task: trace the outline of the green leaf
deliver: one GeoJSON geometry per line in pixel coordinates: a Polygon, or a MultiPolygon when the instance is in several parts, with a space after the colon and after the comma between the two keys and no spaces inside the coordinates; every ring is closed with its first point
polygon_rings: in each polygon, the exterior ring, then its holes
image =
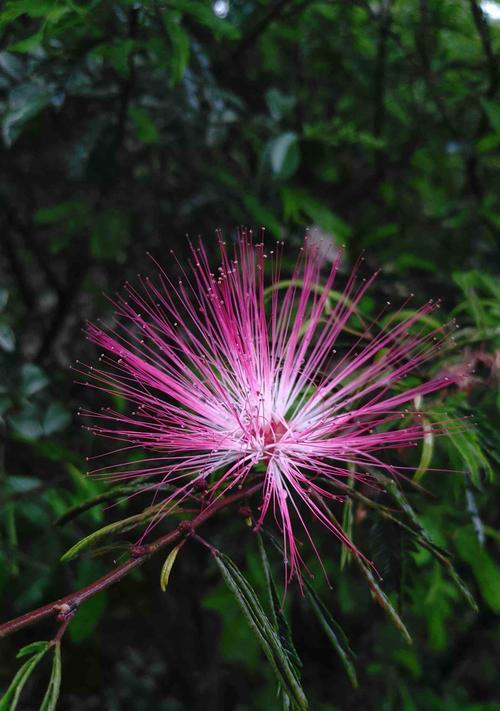
{"type": "Polygon", "coordinates": [[[190,44],[188,35],[182,27],[180,14],[168,10],[163,13],[163,22],[169,36],[172,51],[170,62],[170,78],[169,83],[171,88],[175,87],[183,77],[189,61],[190,53],[190,44]]]}
{"type": "Polygon", "coordinates": [[[9,294],[8,290],[4,288],[0,288],[0,311],[3,311],[8,301],[9,294]]]}
{"type": "Polygon", "coordinates": [[[279,236],[281,232],[281,226],[279,221],[271,210],[270,210],[254,195],[248,193],[244,195],[243,200],[245,207],[248,211],[253,219],[259,223],[259,226],[263,226],[271,232],[275,236],[279,236]]]}
{"type": "Polygon", "coordinates": [[[477,153],[489,153],[493,151],[497,150],[500,145],[500,132],[490,132],[478,139],[475,146],[477,153]]]}
{"type": "Polygon", "coordinates": [[[57,254],[70,246],[74,236],[88,230],[93,223],[91,210],[89,205],[82,200],[70,200],[68,201],[46,206],[39,209],[34,213],[34,220],[36,224],[44,226],[55,226],[48,232],[49,248],[52,254],[57,254]]]}
{"type": "Polygon", "coordinates": [[[481,288],[483,283],[477,272],[471,271],[469,272],[454,272],[453,277],[454,281],[458,284],[463,291],[466,297],[469,310],[479,330],[482,331],[489,325],[486,313],[481,300],[478,295],[477,290],[481,288]]]}
{"type": "Polygon", "coordinates": [[[452,611],[452,605],[456,599],[456,591],[444,578],[442,570],[437,564],[434,564],[431,571],[424,589],[416,589],[413,594],[420,592],[417,599],[420,606],[424,613],[423,618],[427,624],[429,635],[429,642],[432,648],[436,650],[444,650],[447,643],[449,632],[449,623],[448,619],[452,611]]]}
{"type": "Polygon", "coordinates": [[[0,323],[0,349],[10,353],[15,350],[15,341],[16,343],[15,335],[12,329],[8,324],[4,323],[0,323]]]}
{"type": "Polygon", "coordinates": [[[279,179],[289,179],[296,171],[300,162],[300,155],[298,137],[295,132],[288,131],[282,134],[272,141],[269,148],[271,166],[274,173],[279,179]]]}
{"type": "Polygon", "coordinates": [[[458,530],[452,538],[461,558],[467,562],[470,566],[476,579],[478,586],[485,601],[491,608],[496,613],[500,612],[500,572],[496,564],[485,549],[479,543],[472,527],[468,526],[458,530]]]}
{"type": "Polygon", "coordinates": [[[459,590],[463,595],[471,607],[476,611],[478,610],[476,602],[468,587],[456,571],[450,559],[450,554],[446,551],[436,545],[433,541],[431,536],[421,522],[398,486],[391,480],[377,473],[378,478],[383,482],[387,490],[398,504],[409,520],[411,525],[408,525],[395,516],[386,511],[378,511],[382,516],[392,521],[404,529],[417,540],[420,545],[431,552],[440,564],[448,573],[459,590]]]}
{"type": "Polygon", "coordinates": [[[46,641],[36,641],[25,646],[18,651],[16,658],[21,658],[25,656],[30,656],[43,650],[44,651],[46,650],[48,642],[46,641]]]}
{"type": "Polygon", "coordinates": [[[383,140],[366,131],[362,131],[352,122],[348,122],[339,117],[337,117],[330,121],[320,121],[312,123],[305,123],[303,129],[306,138],[320,142],[325,145],[335,147],[344,144],[348,144],[359,145],[372,150],[381,148],[385,145],[383,140]]]}
{"type": "Polygon", "coordinates": [[[82,472],[78,467],[69,462],[66,466],[67,471],[70,476],[78,494],[82,496],[95,496],[97,492],[100,492],[102,487],[99,481],[89,475],[82,472]]]}
{"type": "Polygon", "coordinates": [[[427,471],[431,463],[434,449],[434,437],[431,424],[428,418],[422,417],[421,422],[424,434],[422,442],[422,446],[420,460],[417,468],[413,476],[414,483],[419,483],[427,471]]]}
{"type": "Polygon", "coordinates": [[[76,489],[78,500],[76,504],[65,511],[55,521],[55,525],[63,525],[74,518],[94,507],[102,503],[109,501],[116,501],[122,497],[128,497],[133,493],[144,488],[144,480],[140,478],[132,482],[112,486],[106,485],[105,491],[102,491],[103,483],[98,480],[83,473],[74,465],[68,464],[67,469],[73,480],[76,489]]]}
{"type": "Polygon", "coordinates": [[[14,88],[9,94],[8,107],[3,119],[2,128],[3,139],[7,147],[11,146],[21,134],[26,124],[50,104],[52,98],[50,91],[45,86],[32,83],[27,83],[14,88]]]}
{"type": "Polygon", "coordinates": [[[437,319],[426,314],[422,314],[411,309],[401,309],[384,317],[380,322],[382,327],[386,326],[389,323],[403,322],[409,319],[415,319],[415,321],[425,324],[431,329],[441,328],[442,324],[437,319]]]}
{"type": "Polygon", "coordinates": [[[24,39],[14,43],[10,44],[8,48],[12,52],[23,54],[32,52],[36,48],[43,42],[44,36],[44,28],[42,24],[38,30],[24,39]]]}
{"type": "Polygon", "coordinates": [[[41,369],[34,364],[29,363],[23,365],[21,369],[21,375],[20,394],[22,398],[28,398],[45,388],[49,383],[49,379],[41,369]]]}
{"type": "Polygon", "coordinates": [[[437,266],[430,260],[417,256],[411,253],[403,253],[397,255],[394,260],[393,263],[394,268],[399,272],[408,271],[413,271],[414,269],[418,269],[432,273],[437,271],[437,266]]]}
{"type": "Polygon", "coordinates": [[[150,145],[158,143],[159,139],[159,135],[156,126],[146,111],[138,106],[129,106],[129,115],[133,122],[137,138],[140,142],[146,145],[150,145]]]}
{"type": "Polygon", "coordinates": [[[261,535],[258,533],[258,542],[261,561],[265,577],[273,625],[279,636],[281,642],[290,662],[295,671],[297,678],[299,678],[300,670],[303,666],[294,645],[291,630],[287,620],[283,612],[283,607],[280,603],[272,573],[267,555],[261,535]]]}
{"type": "Polygon", "coordinates": [[[252,630],[247,624],[242,623],[240,607],[236,601],[232,592],[222,580],[220,584],[203,597],[202,604],[204,608],[214,611],[219,617],[221,621],[221,630],[219,647],[222,658],[231,663],[243,664],[247,668],[251,670],[258,670],[262,665],[261,647],[252,630]]]}
{"type": "Polygon", "coordinates": [[[47,436],[64,429],[68,425],[71,420],[71,415],[66,408],[65,408],[59,403],[51,403],[42,420],[42,424],[44,435],[47,436]]]}
{"type": "Polygon", "coordinates": [[[500,104],[492,101],[481,99],[481,103],[491,125],[495,132],[500,135],[500,104]]]}
{"type": "Polygon", "coordinates": [[[363,243],[366,246],[372,246],[379,243],[394,237],[398,234],[399,226],[395,223],[388,223],[379,225],[373,228],[366,236],[363,243]]]}
{"type": "MultiPolygon", "coordinates": [[[[349,540],[352,540],[353,532],[354,515],[353,508],[353,500],[352,496],[348,496],[343,506],[342,523],[342,529],[349,540]]],[[[352,558],[352,551],[346,546],[342,545],[340,555],[340,569],[342,571],[352,558]]],[[[349,489],[353,490],[355,485],[355,480],[353,476],[349,476],[347,483],[349,489]]],[[[354,471],[354,465],[348,464],[350,471],[354,471]]]]}
{"type": "Polygon", "coordinates": [[[494,471],[486,455],[483,451],[476,430],[463,420],[457,420],[456,423],[450,422],[450,411],[451,407],[435,405],[429,414],[437,423],[442,422],[447,420],[449,422],[443,428],[446,434],[447,441],[451,447],[458,455],[462,465],[467,469],[474,484],[480,487],[481,483],[481,471],[485,474],[490,481],[494,481],[494,471]]]}
{"type": "Polygon", "coordinates": [[[24,15],[26,15],[31,18],[41,18],[52,12],[54,8],[57,4],[57,0],[11,0],[5,4],[3,9],[0,13],[0,26],[11,22],[24,15]]]}
{"type": "Polygon", "coordinates": [[[61,652],[60,643],[56,642],[53,646],[54,650],[50,681],[41,705],[39,711],[54,711],[59,697],[61,681],[61,652]]]}
{"type": "MultiPolygon", "coordinates": [[[[357,563],[366,579],[373,598],[384,610],[397,629],[408,643],[412,642],[411,636],[399,615],[384,592],[379,586],[371,569],[362,557],[353,549],[353,557],[357,563]]],[[[388,489],[392,486],[395,487],[394,482],[375,471],[374,473],[379,479],[383,481],[388,489]]],[[[323,507],[335,525],[341,528],[336,518],[327,505],[323,503],[323,507]]]]}
{"type": "Polygon", "coordinates": [[[275,120],[279,120],[293,109],[296,103],[297,98],[291,95],[285,94],[278,88],[273,87],[267,91],[265,97],[267,106],[271,115],[275,120]]]}
{"type": "Polygon", "coordinates": [[[106,591],[93,596],[87,600],[78,608],[78,612],[72,620],[68,630],[70,638],[74,643],[78,644],[91,636],[102,618],[106,610],[108,602],[108,597],[106,591]]]}
{"type": "Polygon", "coordinates": [[[87,548],[96,544],[106,537],[132,530],[143,523],[149,521],[161,511],[163,504],[161,503],[146,509],[142,512],[116,522],[111,523],[93,532],[78,542],[65,552],[60,558],[61,562],[66,562],[70,560],[87,548]]]}
{"type": "MultiPolygon", "coordinates": [[[[342,663],[353,686],[357,689],[358,683],[355,668],[353,663],[355,656],[351,648],[347,637],[343,629],[335,620],[331,614],[307,580],[304,580],[305,593],[310,603],[312,608],[338,655],[342,663]]],[[[283,557],[283,549],[280,543],[273,534],[264,529],[266,535],[283,557]]]]}
{"type": "Polygon", "coordinates": [[[160,587],[162,592],[166,592],[166,589],[168,585],[170,574],[178,553],[183,544],[183,542],[173,548],[169,553],[162,567],[160,578],[160,587]]]}
{"type": "Polygon", "coordinates": [[[311,222],[318,226],[335,237],[341,239],[348,239],[352,233],[351,227],[341,218],[330,210],[327,206],[311,196],[306,191],[286,186],[282,190],[282,198],[284,215],[286,219],[292,219],[298,223],[306,221],[310,224],[311,222]]]}
{"type": "Polygon", "coordinates": [[[212,3],[207,3],[206,0],[176,0],[171,4],[186,14],[190,15],[199,23],[209,28],[213,33],[216,38],[237,39],[241,36],[240,30],[229,21],[227,17],[223,18],[217,16],[214,12],[212,3]]]}
{"type": "Polygon", "coordinates": [[[1,397],[0,395],[0,416],[4,416],[6,412],[10,409],[13,403],[12,399],[7,397],[1,397]]]}
{"type": "Polygon", "coordinates": [[[124,250],[128,243],[130,238],[129,227],[129,220],[127,215],[120,211],[111,209],[105,211],[98,216],[95,222],[91,235],[91,252],[94,257],[100,259],[116,259],[124,256],[124,250]]]}
{"type": "MultiPolygon", "coordinates": [[[[348,498],[343,507],[342,524],[342,529],[350,540],[352,538],[353,520],[353,502],[351,498],[348,498]]],[[[341,546],[340,559],[340,568],[341,572],[352,558],[352,554],[350,550],[347,546],[341,546]]]]}
{"type": "Polygon", "coordinates": [[[65,510],[55,521],[55,525],[61,526],[102,503],[106,502],[114,498],[114,494],[110,493],[99,493],[84,500],[65,510]]]}
{"type": "Polygon", "coordinates": [[[340,659],[354,688],[358,687],[358,683],[354,662],[355,655],[350,647],[347,637],[343,630],[333,617],[328,609],[308,582],[306,580],[305,585],[307,598],[318,620],[340,659]]]}
{"type": "Polygon", "coordinates": [[[34,223],[40,225],[51,225],[61,223],[66,223],[69,227],[78,228],[87,222],[89,216],[88,207],[83,201],[72,200],[40,208],[34,214],[34,223]]]}
{"type": "Polygon", "coordinates": [[[127,38],[115,38],[114,41],[95,47],[92,53],[94,56],[98,56],[106,58],[110,60],[115,70],[120,76],[124,78],[128,76],[130,69],[130,58],[136,47],[136,43],[133,39],[127,38]]]}
{"type": "Polygon", "coordinates": [[[397,483],[391,479],[377,472],[376,471],[376,476],[383,484],[388,492],[406,515],[415,528],[429,540],[432,540],[425,530],[421,522],[397,483]]]}
{"type": "MultiPolygon", "coordinates": [[[[100,503],[111,500],[116,496],[112,492],[116,487],[108,487],[107,491],[103,492],[104,483],[80,471],[78,467],[71,463],[67,463],[66,468],[74,484],[76,503],[68,509],[66,504],[62,511],[57,511],[56,525],[61,525],[81,514],[89,510],[89,518],[96,524],[100,524],[103,517],[102,509],[93,508],[100,503]]],[[[132,491],[131,487],[121,487],[125,490],[132,491]]]]}
{"type": "Polygon", "coordinates": [[[0,51],[0,69],[13,80],[17,82],[21,82],[24,76],[25,72],[23,63],[17,56],[6,51],[0,51]]]}
{"type": "Polygon", "coordinates": [[[377,582],[372,571],[359,555],[354,555],[355,559],[368,583],[373,599],[381,606],[395,627],[406,641],[411,645],[412,639],[407,629],[400,616],[391,603],[389,599],[377,582]]]}
{"type": "Polygon", "coordinates": [[[213,557],[228,587],[235,597],[245,617],[273,668],[280,685],[300,711],[308,709],[308,703],[294,669],[291,665],[287,654],[283,647],[276,631],[263,610],[253,589],[229,557],[219,552],[213,557]]]}
{"type": "Polygon", "coordinates": [[[25,662],[17,672],[9,687],[0,699],[0,711],[15,711],[19,702],[19,698],[26,683],[31,674],[43,657],[49,648],[50,642],[40,643],[39,651],[35,653],[32,657],[25,662]]]}
{"type": "Polygon", "coordinates": [[[27,404],[21,411],[9,416],[8,421],[10,425],[19,436],[29,441],[34,441],[43,435],[43,431],[37,408],[30,404],[27,404]]]}

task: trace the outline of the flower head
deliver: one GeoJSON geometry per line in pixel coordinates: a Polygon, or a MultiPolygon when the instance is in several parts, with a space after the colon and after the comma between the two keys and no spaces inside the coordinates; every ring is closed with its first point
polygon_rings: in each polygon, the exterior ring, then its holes
{"type": "Polygon", "coordinates": [[[160,267],[157,281],[141,277],[139,289],[127,283],[125,296],[116,298],[116,326],[104,329],[90,324],[89,337],[103,349],[99,367],[91,369],[94,386],[123,396],[136,407],[129,415],[106,408],[101,413],[88,413],[100,420],[90,430],[125,442],[125,448],[149,452],[144,458],[103,470],[107,476],[118,478],[146,477],[157,492],[172,484],[165,497],[162,513],[194,493],[202,484],[210,501],[248,480],[262,481],[262,496],[257,526],[271,510],[283,535],[287,576],[300,575],[301,560],[294,532],[303,526],[312,545],[305,518],[307,510],[347,545],[353,545],[325,511],[324,502],[339,498],[338,487],[352,477],[368,482],[374,469],[398,477],[402,469],[386,462],[385,450],[409,447],[424,435],[418,413],[406,415],[401,410],[418,396],[424,396],[449,384],[448,375],[405,387],[405,377],[437,354],[445,336],[440,329],[430,330],[421,320],[439,306],[430,301],[406,319],[399,311],[380,328],[363,322],[357,306],[376,275],[360,281],[353,270],[342,293],[332,290],[339,263],[338,256],[321,279],[321,253],[313,247],[302,248],[291,279],[281,279],[282,243],[255,243],[251,232],[242,231],[231,251],[219,235],[220,266],[212,271],[205,245],[193,246],[189,271],[181,268],[181,278],[174,282],[160,267]],[[349,348],[336,345],[343,331],[351,328],[353,314],[360,316],[362,325],[349,348]],[[403,427],[393,427],[404,416],[403,427]]]}

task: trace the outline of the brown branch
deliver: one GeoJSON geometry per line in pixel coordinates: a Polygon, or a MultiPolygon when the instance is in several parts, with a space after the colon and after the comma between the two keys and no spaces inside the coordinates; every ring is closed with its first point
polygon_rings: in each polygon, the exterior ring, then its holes
{"type": "Polygon", "coordinates": [[[59,645],[70,622],[74,614],[74,613],[65,617],[56,634],[52,642],[52,644],[59,645]]]}
{"type": "Polygon", "coordinates": [[[416,47],[420,60],[424,78],[429,94],[435,105],[440,116],[442,123],[449,132],[452,138],[458,142],[462,140],[462,136],[457,130],[449,116],[446,105],[438,90],[435,80],[428,40],[430,36],[430,24],[428,2],[427,0],[420,0],[420,26],[417,31],[415,41],[416,47]]]}
{"type": "MultiPolygon", "coordinates": [[[[260,36],[267,30],[268,26],[278,19],[294,0],[276,0],[276,2],[270,5],[263,16],[257,19],[255,23],[241,39],[235,48],[231,53],[229,59],[230,63],[237,61],[247,50],[255,44],[260,36]]],[[[298,6],[302,7],[305,3],[301,2],[298,6]]],[[[255,14],[261,14],[258,10],[255,14]]]]}
{"type": "MultiPolygon", "coordinates": [[[[132,51],[128,56],[127,60],[128,68],[128,73],[121,87],[118,111],[115,144],[115,150],[119,151],[123,144],[125,137],[125,133],[128,110],[135,82],[135,73],[134,54],[132,51]]],[[[138,10],[133,6],[130,10],[128,20],[129,39],[134,41],[137,37],[138,29],[138,10]]]]}
{"type": "Polygon", "coordinates": [[[489,74],[489,85],[486,95],[490,100],[495,96],[499,83],[499,72],[498,63],[493,48],[488,23],[481,7],[477,0],[470,0],[471,11],[476,28],[479,34],[489,74]]]}
{"type": "MultiPolygon", "coordinates": [[[[26,250],[34,256],[46,278],[47,283],[55,292],[61,299],[62,287],[58,277],[55,271],[52,267],[48,256],[39,244],[36,239],[31,225],[22,220],[22,219],[7,197],[2,196],[1,201],[2,209],[5,215],[8,226],[20,236],[26,250]]],[[[16,176],[15,179],[25,185],[26,181],[24,175],[16,176]]]]}
{"type": "Polygon", "coordinates": [[[4,467],[5,469],[5,452],[6,432],[6,428],[5,421],[0,414],[0,478],[4,476],[5,472],[4,467]]]}
{"type": "MultiPolygon", "coordinates": [[[[488,23],[481,7],[476,0],[470,0],[470,5],[474,23],[478,32],[485,57],[489,78],[488,87],[485,93],[486,98],[490,100],[494,98],[498,88],[499,80],[498,64],[492,46],[488,23]]],[[[481,201],[484,193],[479,174],[480,167],[479,158],[476,151],[472,150],[466,160],[466,171],[473,193],[478,200],[481,201]]],[[[487,133],[489,122],[484,107],[481,107],[480,117],[475,134],[475,140],[478,140],[487,133]]]]}
{"type": "Polygon", "coordinates": [[[385,0],[381,5],[379,13],[379,33],[377,47],[377,52],[373,82],[374,86],[373,132],[376,137],[380,137],[382,133],[385,117],[385,100],[387,73],[387,46],[389,37],[392,18],[391,13],[390,0],[385,0]]]}
{"type": "Polygon", "coordinates": [[[261,488],[262,484],[258,483],[247,489],[240,490],[219,500],[208,506],[190,521],[183,521],[173,530],[149,544],[133,549],[131,558],[127,561],[85,587],[9,621],[0,626],[0,639],[16,631],[31,625],[47,617],[55,616],[58,621],[63,622],[69,617],[74,615],[80,604],[125,577],[134,569],[140,566],[157,552],[185,538],[219,511],[241,499],[251,495],[261,488]]]}
{"type": "Polygon", "coordinates": [[[88,255],[88,246],[82,238],[80,241],[80,249],[76,248],[67,271],[67,283],[59,296],[57,307],[53,313],[35,357],[35,362],[42,363],[49,357],[54,348],[55,343],[58,341],[71,309],[72,305],[79,295],[81,286],[89,268],[88,255]]]}
{"type": "MultiPolygon", "coordinates": [[[[380,5],[379,32],[373,82],[374,86],[373,103],[373,133],[376,138],[382,138],[386,113],[386,92],[388,64],[388,43],[392,21],[391,8],[391,0],[384,0],[380,5]]],[[[386,157],[383,151],[377,150],[375,154],[375,172],[377,180],[381,180],[384,176],[384,172],[386,157]]]]}
{"type": "MultiPolygon", "coordinates": [[[[474,147],[474,143],[483,135],[487,128],[487,116],[482,108],[480,118],[473,140],[464,135],[460,127],[451,119],[445,103],[439,92],[432,64],[428,41],[430,34],[430,25],[428,0],[419,0],[421,18],[420,29],[416,36],[416,47],[423,70],[423,76],[428,88],[429,94],[437,109],[444,127],[448,130],[453,140],[468,146],[464,159],[465,188],[473,199],[480,205],[484,194],[484,186],[481,179],[479,157],[474,147]]],[[[476,0],[470,0],[471,8],[475,24],[480,36],[489,71],[489,86],[486,96],[490,99],[496,91],[498,83],[498,70],[490,39],[488,25],[481,9],[476,0]]],[[[479,213],[479,217],[482,223],[491,233],[496,235],[495,227],[487,217],[479,213]]]]}
{"type": "Polygon", "coordinates": [[[35,292],[28,278],[24,271],[24,267],[16,249],[15,240],[7,227],[2,227],[2,235],[6,258],[8,259],[12,273],[17,283],[20,295],[29,313],[36,307],[36,297],[35,292]]]}

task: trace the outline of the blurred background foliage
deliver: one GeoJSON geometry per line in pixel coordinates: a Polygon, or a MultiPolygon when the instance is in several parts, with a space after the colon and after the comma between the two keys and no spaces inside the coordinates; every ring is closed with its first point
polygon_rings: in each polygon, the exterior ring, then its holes
{"type": "MultiPolygon", "coordinates": [[[[230,238],[238,224],[265,226],[270,236],[286,240],[290,257],[308,225],[331,244],[325,260],[343,243],[348,265],[364,248],[368,265],[384,269],[364,307],[367,314],[388,298],[400,301],[412,291],[414,306],[430,298],[443,298],[443,323],[450,314],[457,317],[456,350],[431,368],[451,369],[462,377],[426,417],[475,415],[475,425],[459,435],[427,440],[414,463],[424,489],[406,491],[426,537],[453,554],[455,568],[473,592],[479,607],[474,612],[446,570],[413,534],[354,499],[339,515],[361,549],[376,561],[388,601],[403,618],[414,643],[409,646],[370,594],[365,575],[323,531],[315,530],[334,586],[330,592],[319,575],[312,583],[336,621],[341,621],[355,655],[360,688],[354,689],[326,635],[294,588],[289,591],[286,608],[303,665],[302,680],[313,710],[495,711],[500,709],[495,660],[495,613],[500,609],[500,586],[495,561],[498,510],[493,473],[498,461],[499,286],[498,281],[500,210],[500,4],[473,0],[331,0],[184,0],[136,2],[124,0],[7,0],[0,6],[0,269],[0,413],[5,424],[0,563],[1,619],[5,619],[87,583],[108,569],[122,549],[98,550],[63,565],[59,560],[64,551],[97,528],[141,510],[134,499],[109,510],[103,502],[64,524],[54,524],[70,508],[107,491],[104,483],[85,477],[86,458],[100,447],[81,431],[74,415],[80,403],[93,403],[96,397],[77,384],[67,364],[96,357],[80,332],[85,319],[108,318],[112,309],[107,299],[127,279],[151,270],[148,251],[171,270],[173,248],[182,263],[189,251],[185,234],[212,242],[216,226],[230,238]],[[430,473],[428,467],[465,470],[465,475],[430,473]]],[[[264,710],[281,708],[276,683],[234,599],[205,550],[186,545],[175,565],[166,595],[159,590],[159,560],[84,605],[71,624],[63,648],[64,674],[60,708],[74,710],[264,710]]],[[[209,524],[206,535],[239,561],[259,593],[265,586],[256,539],[240,520],[209,524]]],[[[21,644],[51,634],[49,623],[1,642],[0,688],[5,688],[19,664],[14,655],[21,644]]],[[[31,680],[20,707],[33,710],[44,683],[43,673],[31,680]]],[[[117,543],[134,540],[134,532],[120,535],[117,543]]]]}

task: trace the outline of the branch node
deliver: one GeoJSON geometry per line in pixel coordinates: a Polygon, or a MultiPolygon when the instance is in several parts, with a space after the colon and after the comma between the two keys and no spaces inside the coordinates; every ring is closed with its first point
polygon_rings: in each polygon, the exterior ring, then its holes
{"type": "Polygon", "coordinates": [[[148,551],[149,549],[147,545],[136,544],[132,546],[131,545],[130,553],[132,557],[133,558],[140,558],[144,556],[148,551]]]}
{"type": "Polygon", "coordinates": [[[72,602],[70,603],[66,603],[58,604],[54,605],[53,609],[56,614],[56,620],[60,622],[64,622],[72,618],[76,612],[78,608],[78,602],[72,602]]]}
{"type": "Polygon", "coordinates": [[[190,536],[193,532],[195,527],[193,525],[192,521],[186,520],[180,522],[177,528],[180,534],[186,538],[190,536]]]}

